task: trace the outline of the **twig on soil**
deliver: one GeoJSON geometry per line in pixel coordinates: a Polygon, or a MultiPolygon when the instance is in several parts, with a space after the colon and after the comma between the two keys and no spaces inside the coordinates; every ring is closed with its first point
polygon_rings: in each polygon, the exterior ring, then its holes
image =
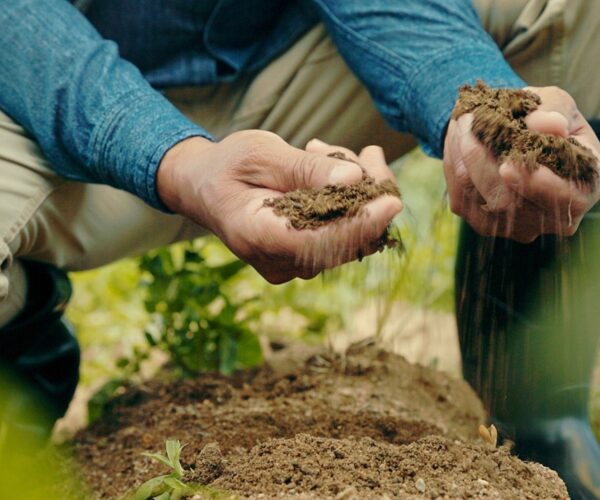
{"type": "Polygon", "coordinates": [[[492,424],[489,428],[482,424],[479,427],[479,435],[494,448],[497,448],[498,435],[496,427],[492,424]]]}

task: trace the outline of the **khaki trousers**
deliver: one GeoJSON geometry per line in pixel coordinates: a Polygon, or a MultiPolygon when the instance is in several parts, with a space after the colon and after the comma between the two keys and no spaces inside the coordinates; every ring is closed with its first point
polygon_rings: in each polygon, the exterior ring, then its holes
{"type": "MultiPolygon", "coordinates": [[[[35,141],[24,129],[0,111],[0,325],[8,320],[23,304],[25,289],[23,272],[18,264],[18,258],[38,259],[71,271],[94,268],[123,257],[142,253],[151,248],[202,235],[199,227],[179,216],[160,213],[130,194],[104,185],[83,184],[64,180],[54,173],[35,141]]],[[[390,162],[414,147],[414,140],[389,128],[376,110],[367,92],[347,68],[321,26],[317,26],[254,78],[246,78],[232,84],[171,90],[166,95],[182,112],[202,125],[219,139],[236,130],[258,128],[273,131],[295,146],[302,147],[313,137],[356,150],[370,144],[382,145],[390,162]]],[[[596,56],[600,38],[600,2],[587,0],[474,0],[484,26],[494,38],[518,73],[532,85],[556,85],[570,91],[586,116],[600,116],[600,70],[596,56]]]]}

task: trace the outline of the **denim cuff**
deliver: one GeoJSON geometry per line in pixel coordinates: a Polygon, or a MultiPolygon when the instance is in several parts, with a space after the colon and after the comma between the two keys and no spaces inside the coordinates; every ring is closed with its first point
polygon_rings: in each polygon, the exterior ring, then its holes
{"type": "Polygon", "coordinates": [[[156,187],[156,174],[161,161],[167,151],[176,144],[189,137],[198,136],[214,140],[207,131],[191,122],[160,94],[152,90],[142,89],[123,95],[107,114],[105,120],[95,131],[91,141],[91,162],[95,171],[95,178],[99,181],[127,191],[139,197],[151,206],[162,211],[169,212],[159,198],[156,187]]]}
{"type": "Polygon", "coordinates": [[[401,96],[402,101],[410,104],[411,111],[405,117],[407,129],[412,131],[418,138],[425,152],[430,155],[441,158],[443,154],[443,144],[446,127],[459,94],[459,88],[466,84],[474,85],[479,78],[492,87],[522,88],[527,85],[514,71],[505,60],[498,48],[491,44],[455,46],[423,62],[417,71],[411,75],[407,85],[405,94],[401,96]]]}

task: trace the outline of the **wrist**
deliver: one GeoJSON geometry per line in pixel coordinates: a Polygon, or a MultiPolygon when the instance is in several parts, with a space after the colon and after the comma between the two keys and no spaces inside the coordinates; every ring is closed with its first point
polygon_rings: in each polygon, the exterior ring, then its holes
{"type": "Polygon", "coordinates": [[[184,188],[186,184],[182,178],[187,166],[192,166],[199,163],[199,154],[215,143],[203,137],[195,136],[186,139],[176,144],[167,151],[160,162],[156,175],[156,187],[158,196],[163,204],[170,210],[177,213],[183,213],[183,201],[184,188]]]}

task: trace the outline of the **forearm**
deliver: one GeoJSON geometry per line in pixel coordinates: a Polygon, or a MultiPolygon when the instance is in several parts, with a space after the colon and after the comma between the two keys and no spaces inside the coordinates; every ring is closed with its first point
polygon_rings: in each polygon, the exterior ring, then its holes
{"type": "Polygon", "coordinates": [[[437,156],[441,156],[444,131],[457,97],[459,85],[482,79],[492,86],[521,87],[526,85],[511,69],[490,37],[483,29],[470,0],[407,0],[399,1],[341,2],[334,0],[313,0],[319,8],[322,18],[339,50],[353,71],[365,84],[382,114],[395,129],[415,134],[428,150],[437,156]]]}
{"type": "Polygon", "coordinates": [[[5,4],[0,12],[0,107],[29,131],[37,140],[55,170],[62,176],[79,181],[105,183],[134,193],[156,208],[161,206],[156,191],[156,171],[163,156],[173,145],[188,137],[209,134],[187,120],[163,97],[150,87],[136,68],[119,57],[116,45],[103,39],[77,10],[64,0],[13,0],[5,4]]]}

